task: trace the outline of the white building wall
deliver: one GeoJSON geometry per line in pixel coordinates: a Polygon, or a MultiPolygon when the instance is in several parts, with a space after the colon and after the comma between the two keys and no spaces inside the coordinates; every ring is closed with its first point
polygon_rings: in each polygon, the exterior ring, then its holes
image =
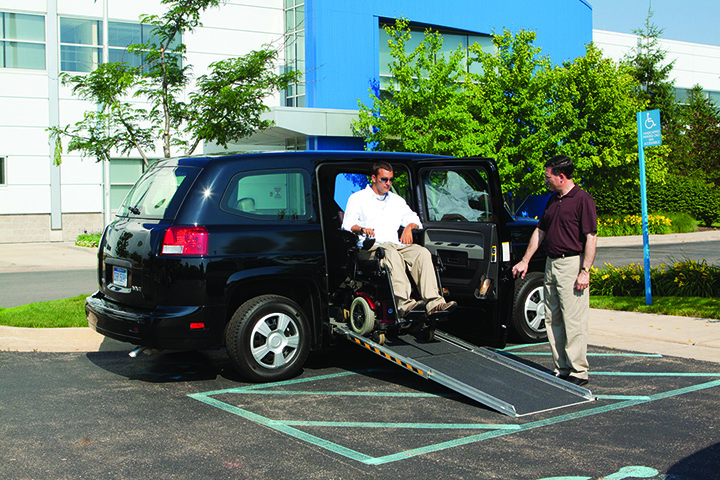
{"type": "MultiPolygon", "coordinates": [[[[677,41],[660,39],[659,47],[667,52],[666,59],[667,63],[675,61],[671,75],[675,82],[675,87],[689,89],[699,83],[707,92],[720,92],[720,47],[677,41]]],[[[597,30],[593,30],[593,41],[603,52],[605,57],[618,61],[622,60],[626,55],[631,53],[631,49],[637,46],[638,39],[637,35],[597,30]]]]}
{"type": "MultiPolygon", "coordinates": [[[[0,243],[34,241],[73,241],[78,233],[101,230],[103,226],[103,166],[94,159],[82,158],[74,152],[64,154],[60,170],[60,209],[62,216],[62,230],[52,230],[50,218],[54,199],[51,174],[54,169],[46,127],[50,125],[50,87],[53,83],[47,70],[28,70],[0,67],[0,157],[5,157],[6,185],[0,185],[0,243]]],[[[182,39],[188,48],[187,62],[193,66],[193,75],[197,77],[207,72],[210,63],[223,59],[243,55],[266,44],[272,44],[281,51],[283,34],[283,0],[230,0],[224,6],[205,12],[200,19],[203,25],[182,39]]],[[[56,10],[57,16],[102,20],[105,2],[109,21],[125,21],[138,23],[141,14],[162,14],[167,7],[155,0],[0,0],[0,12],[45,15],[46,31],[46,54],[59,56],[59,38],[48,38],[49,22],[59,22],[59,18],[48,18],[46,12],[56,10]]],[[[70,88],[60,85],[57,106],[61,126],[79,121],[86,110],[95,108],[93,104],[79,100],[73,96],[70,88]]],[[[269,106],[280,105],[280,97],[273,97],[268,102],[269,106]]],[[[163,155],[160,145],[152,155],[156,157],[163,155]]],[[[130,152],[129,158],[140,158],[136,152],[130,152]]]]}

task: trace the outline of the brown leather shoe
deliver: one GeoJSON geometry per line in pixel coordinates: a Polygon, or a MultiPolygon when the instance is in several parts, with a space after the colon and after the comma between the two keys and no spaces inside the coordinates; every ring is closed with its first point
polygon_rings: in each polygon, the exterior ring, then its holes
{"type": "Polygon", "coordinates": [[[398,309],[398,314],[399,318],[404,318],[405,316],[416,308],[417,308],[419,304],[423,303],[423,302],[415,300],[414,300],[404,309],[398,309]]]}
{"type": "Polygon", "coordinates": [[[446,302],[439,304],[431,309],[428,313],[428,315],[432,315],[438,313],[450,313],[456,309],[458,305],[456,301],[449,301],[451,302],[446,302]]]}

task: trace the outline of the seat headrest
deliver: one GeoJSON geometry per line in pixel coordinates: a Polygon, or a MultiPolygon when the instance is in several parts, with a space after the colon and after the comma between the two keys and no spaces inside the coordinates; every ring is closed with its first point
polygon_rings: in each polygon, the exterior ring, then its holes
{"type": "Polygon", "coordinates": [[[255,207],[255,203],[254,199],[249,197],[239,199],[237,205],[237,209],[244,212],[252,213],[256,211],[255,207]]]}

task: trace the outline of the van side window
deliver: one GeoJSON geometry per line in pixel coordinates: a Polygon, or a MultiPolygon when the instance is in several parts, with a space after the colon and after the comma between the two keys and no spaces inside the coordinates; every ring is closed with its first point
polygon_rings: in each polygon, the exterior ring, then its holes
{"type": "Polygon", "coordinates": [[[227,187],[220,204],[221,209],[229,213],[258,219],[275,220],[297,220],[310,218],[311,214],[309,180],[306,171],[256,171],[240,173],[234,176],[227,187]]]}
{"type": "Polygon", "coordinates": [[[428,220],[435,221],[491,222],[491,209],[490,194],[484,172],[476,170],[459,170],[436,169],[423,171],[422,178],[427,206],[428,220]]]}
{"type": "MultiPolygon", "coordinates": [[[[351,194],[361,190],[371,183],[371,176],[364,173],[339,173],[335,179],[334,200],[343,211],[347,204],[348,199],[351,194]]],[[[407,171],[402,168],[397,168],[393,173],[394,178],[393,182],[392,191],[404,198],[407,203],[411,205],[410,189],[407,171]]]]}

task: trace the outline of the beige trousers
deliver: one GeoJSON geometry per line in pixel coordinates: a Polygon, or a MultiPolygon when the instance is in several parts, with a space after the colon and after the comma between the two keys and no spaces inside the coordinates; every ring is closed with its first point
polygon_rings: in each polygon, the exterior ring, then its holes
{"type": "Polygon", "coordinates": [[[544,294],[546,307],[546,317],[545,321],[556,373],[587,379],[589,367],[587,356],[587,343],[589,327],[589,288],[581,291],[574,288],[574,284],[580,271],[582,256],[553,259],[548,258],[546,262],[544,294]]]}
{"type": "Polygon", "coordinates": [[[398,310],[404,311],[412,303],[411,294],[412,285],[406,273],[407,268],[425,304],[426,312],[430,310],[444,301],[438,286],[436,275],[430,252],[424,247],[416,244],[402,245],[391,243],[384,243],[372,246],[371,251],[379,246],[385,249],[385,257],[380,264],[388,268],[398,310]]]}

